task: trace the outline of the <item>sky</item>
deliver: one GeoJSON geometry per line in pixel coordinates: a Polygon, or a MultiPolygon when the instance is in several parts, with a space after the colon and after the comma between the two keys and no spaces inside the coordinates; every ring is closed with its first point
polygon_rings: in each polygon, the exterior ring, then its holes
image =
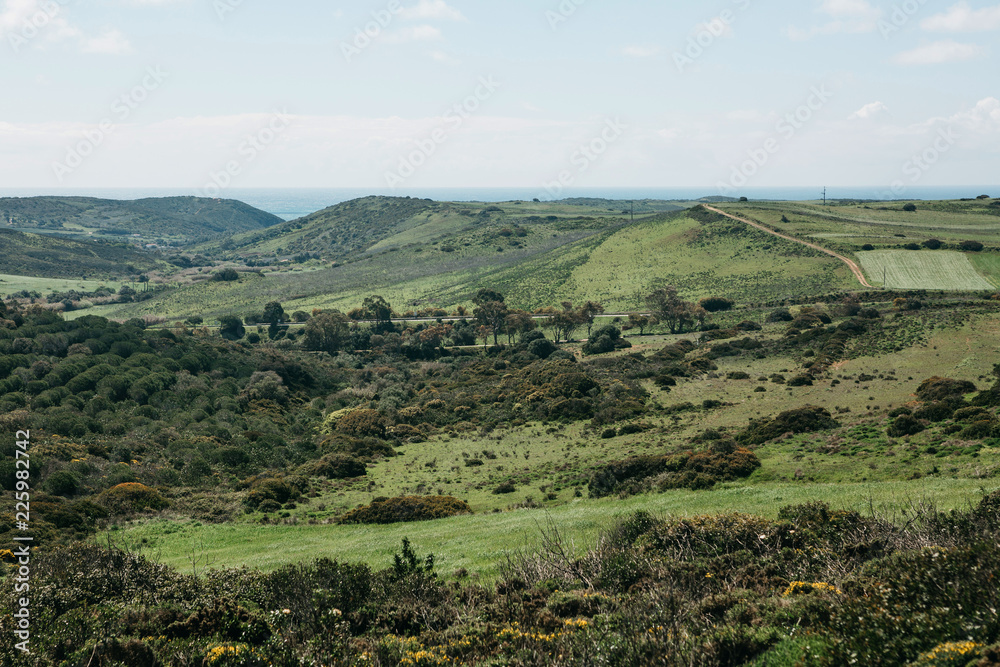
{"type": "Polygon", "coordinates": [[[229,187],[538,187],[555,196],[565,188],[710,186],[725,195],[744,187],[873,186],[898,195],[911,186],[999,184],[1000,155],[1000,3],[992,1],[877,0],[711,0],[700,2],[625,0],[374,0],[0,0],[0,187],[102,188],[171,187],[215,197],[229,187]]]}

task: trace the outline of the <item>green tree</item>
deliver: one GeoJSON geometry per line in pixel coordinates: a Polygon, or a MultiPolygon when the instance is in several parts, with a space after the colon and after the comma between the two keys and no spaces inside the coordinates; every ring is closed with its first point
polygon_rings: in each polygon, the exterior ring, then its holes
{"type": "Polygon", "coordinates": [[[502,295],[492,290],[484,288],[479,290],[473,300],[476,305],[474,316],[477,322],[491,330],[494,340],[494,345],[498,345],[498,336],[504,329],[505,323],[509,310],[502,295]]]}
{"type": "Polygon", "coordinates": [[[667,286],[655,290],[646,297],[646,304],[655,319],[669,328],[671,334],[677,334],[684,333],[686,328],[693,324],[695,319],[695,305],[680,298],[675,287],[667,286]]]}
{"type": "Polygon", "coordinates": [[[285,312],[281,304],[275,300],[265,305],[262,316],[262,321],[268,324],[277,324],[283,322],[287,319],[285,312]]]}
{"type": "Polygon", "coordinates": [[[364,299],[362,309],[365,319],[372,321],[374,323],[376,332],[380,333],[392,329],[392,306],[381,296],[375,294],[364,299]]]}
{"type": "Polygon", "coordinates": [[[303,345],[305,349],[315,351],[323,351],[334,354],[343,349],[349,340],[348,317],[339,311],[324,311],[311,318],[305,326],[303,345]]]}
{"type": "Polygon", "coordinates": [[[245,334],[242,318],[236,315],[226,315],[219,318],[220,324],[220,335],[228,340],[239,340],[243,338],[245,334]]]}
{"type": "Polygon", "coordinates": [[[628,316],[628,328],[638,328],[640,332],[640,335],[644,335],[644,330],[649,326],[650,322],[649,317],[638,313],[630,313],[628,316]]]}
{"type": "Polygon", "coordinates": [[[586,324],[588,338],[590,338],[594,322],[597,316],[603,314],[605,310],[602,304],[588,300],[579,308],[579,317],[582,322],[586,324]]]}

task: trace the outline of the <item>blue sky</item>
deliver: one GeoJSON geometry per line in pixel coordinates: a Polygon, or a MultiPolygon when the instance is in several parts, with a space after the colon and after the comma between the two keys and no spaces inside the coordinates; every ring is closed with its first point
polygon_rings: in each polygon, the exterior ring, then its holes
{"type": "Polygon", "coordinates": [[[997,78],[1000,5],[995,2],[824,0],[777,2],[722,0],[695,3],[589,0],[388,0],[349,2],[334,0],[0,0],[0,183],[8,187],[184,187],[206,195],[237,187],[543,187],[554,193],[567,186],[713,187],[851,185],[896,189],[919,185],[996,184],[1000,155],[1000,89],[997,78]]]}

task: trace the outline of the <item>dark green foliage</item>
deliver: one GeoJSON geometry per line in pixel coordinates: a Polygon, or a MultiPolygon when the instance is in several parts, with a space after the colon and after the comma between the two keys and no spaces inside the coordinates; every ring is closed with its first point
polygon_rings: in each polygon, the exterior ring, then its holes
{"type": "Polygon", "coordinates": [[[664,490],[676,488],[702,489],[711,487],[718,481],[728,481],[746,477],[760,466],[760,462],[752,452],[735,446],[728,448],[718,448],[705,452],[683,452],[676,455],[640,457],[617,463],[608,464],[594,474],[589,483],[590,496],[595,498],[614,494],[627,495],[650,490],[664,490]]]}
{"type": "Polygon", "coordinates": [[[922,432],[925,428],[922,423],[912,416],[903,414],[895,418],[887,430],[887,434],[891,437],[901,437],[916,434],[922,432]]]}
{"type": "Polygon", "coordinates": [[[228,340],[239,340],[243,338],[246,333],[241,318],[235,315],[227,315],[219,318],[220,324],[220,335],[228,340]]]}
{"type": "Polygon", "coordinates": [[[927,420],[933,422],[939,422],[952,418],[954,410],[952,403],[945,401],[937,401],[928,403],[913,411],[912,416],[918,420],[927,420]]]}
{"type": "Polygon", "coordinates": [[[67,470],[61,470],[49,476],[45,482],[45,487],[48,492],[54,495],[61,496],[70,497],[76,494],[80,489],[80,481],[77,475],[67,470]]]}
{"type": "Polygon", "coordinates": [[[232,268],[226,268],[212,274],[212,280],[220,282],[234,282],[239,280],[240,276],[239,272],[232,268]]]}
{"type": "Polygon", "coordinates": [[[298,497],[301,491],[284,478],[263,478],[255,480],[251,485],[251,489],[244,501],[244,503],[250,512],[257,509],[268,500],[279,505],[283,504],[298,497]]]}
{"type": "Polygon", "coordinates": [[[768,323],[785,322],[790,322],[794,320],[794,318],[788,309],[782,308],[773,310],[767,317],[766,320],[768,323]]]}
{"type": "Polygon", "coordinates": [[[906,203],[905,205],[904,203],[902,210],[908,212],[915,212],[917,209],[916,205],[912,203],[906,203]]]}
{"type": "Polygon", "coordinates": [[[732,300],[721,297],[711,297],[700,300],[698,305],[706,311],[711,313],[728,311],[732,309],[735,303],[732,300]]]}
{"type": "Polygon", "coordinates": [[[526,349],[529,353],[543,359],[547,359],[557,348],[554,343],[546,338],[542,337],[529,342],[526,349]]]}
{"type": "Polygon", "coordinates": [[[794,376],[787,381],[787,386],[795,387],[806,386],[811,386],[814,384],[812,376],[808,374],[801,374],[794,376]]]}
{"type": "Polygon", "coordinates": [[[928,239],[922,243],[923,247],[933,250],[937,250],[943,245],[941,241],[937,239],[928,239]]]}
{"type": "Polygon", "coordinates": [[[836,428],[839,424],[824,407],[813,406],[806,406],[783,412],[771,420],[752,421],[746,430],[738,436],[737,440],[744,444],[757,445],[787,433],[807,433],[836,428]]]}
{"type": "Polygon", "coordinates": [[[368,473],[364,462],[350,456],[342,454],[329,454],[320,459],[304,465],[299,469],[300,474],[309,476],[324,477],[328,479],[343,479],[361,477],[368,473]]]}
{"type": "Polygon", "coordinates": [[[591,355],[608,353],[618,349],[625,349],[631,347],[631,344],[621,338],[621,330],[613,325],[609,325],[598,328],[594,331],[588,341],[583,345],[582,350],[585,355],[591,355]]]}
{"type": "Polygon", "coordinates": [[[338,521],[343,524],[386,524],[404,522],[430,520],[465,514],[471,514],[472,510],[464,501],[448,496],[405,496],[403,497],[376,499],[369,505],[359,507],[344,514],[338,521]]]}
{"type": "Polygon", "coordinates": [[[979,252],[984,249],[984,245],[978,241],[967,240],[960,242],[959,247],[960,249],[966,252],[979,252]]]}
{"type": "Polygon", "coordinates": [[[924,380],[916,390],[916,394],[919,399],[926,402],[953,400],[962,400],[965,394],[976,392],[976,387],[972,382],[965,380],[957,380],[935,376],[924,380]]]}

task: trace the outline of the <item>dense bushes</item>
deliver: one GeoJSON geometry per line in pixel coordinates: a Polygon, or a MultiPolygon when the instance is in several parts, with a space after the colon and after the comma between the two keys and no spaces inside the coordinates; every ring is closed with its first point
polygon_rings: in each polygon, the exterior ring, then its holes
{"type": "MultiPolygon", "coordinates": [[[[876,667],[954,664],[987,667],[1000,655],[1000,592],[995,584],[1000,575],[1000,494],[992,493],[970,509],[942,512],[924,506],[897,523],[815,503],[780,508],[776,521],[741,513],[659,519],[642,512],[625,517],[587,552],[573,550],[554,527],[545,530],[539,550],[514,554],[502,563],[496,584],[473,581],[460,569],[448,583],[437,578],[433,554],[419,556],[407,539],[384,570],[320,559],[310,564],[288,565],[268,573],[246,569],[212,570],[199,576],[180,573],[131,553],[90,544],[41,551],[32,557],[32,603],[52,618],[44,633],[33,634],[31,659],[19,655],[10,642],[0,643],[0,662],[11,667],[68,664],[270,664],[279,667],[307,664],[474,664],[497,662],[545,667],[561,654],[563,663],[639,665],[807,665],[829,667],[852,664],[876,667]]],[[[9,633],[17,594],[9,577],[0,596],[0,632],[9,633]]]]}
{"type": "Polygon", "coordinates": [[[466,502],[450,496],[405,496],[403,497],[375,499],[370,505],[362,506],[348,512],[339,519],[341,524],[385,524],[429,520],[473,513],[466,502]]]}
{"type": "Polygon", "coordinates": [[[825,408],[814,406],[805,406],[797,409],[782,412],[771,420],[752,421],[746,430],[737,437],[741,443],[751,445],[758,445],[787,433],[806,433],[835,428],[839,425],[825,408]]]}
{"type": "Polygon", "coordinates": [[[130,514],[150,510],[159,510],[165,508],[168,503],[156,490],[139,483],[123,483],[106,490],[101,493],[95,498],[95,502],[104,507],[113,514],[130,514]]]}
{"type": "Polygon", "coordinates": [[[667,456],[640,457],[606,465],[594,474],[589,483],[590,496],[595,498],[614,494],[627,495],[653,490],[660,491],[677,488],[702,489],[709,488],[719,481],[730,481],[748,476],[761,465],[755,454],[734,444],[729,447],[722,446],[714,447],[712,451],[694,452],[689,451],[667,456]]]}

